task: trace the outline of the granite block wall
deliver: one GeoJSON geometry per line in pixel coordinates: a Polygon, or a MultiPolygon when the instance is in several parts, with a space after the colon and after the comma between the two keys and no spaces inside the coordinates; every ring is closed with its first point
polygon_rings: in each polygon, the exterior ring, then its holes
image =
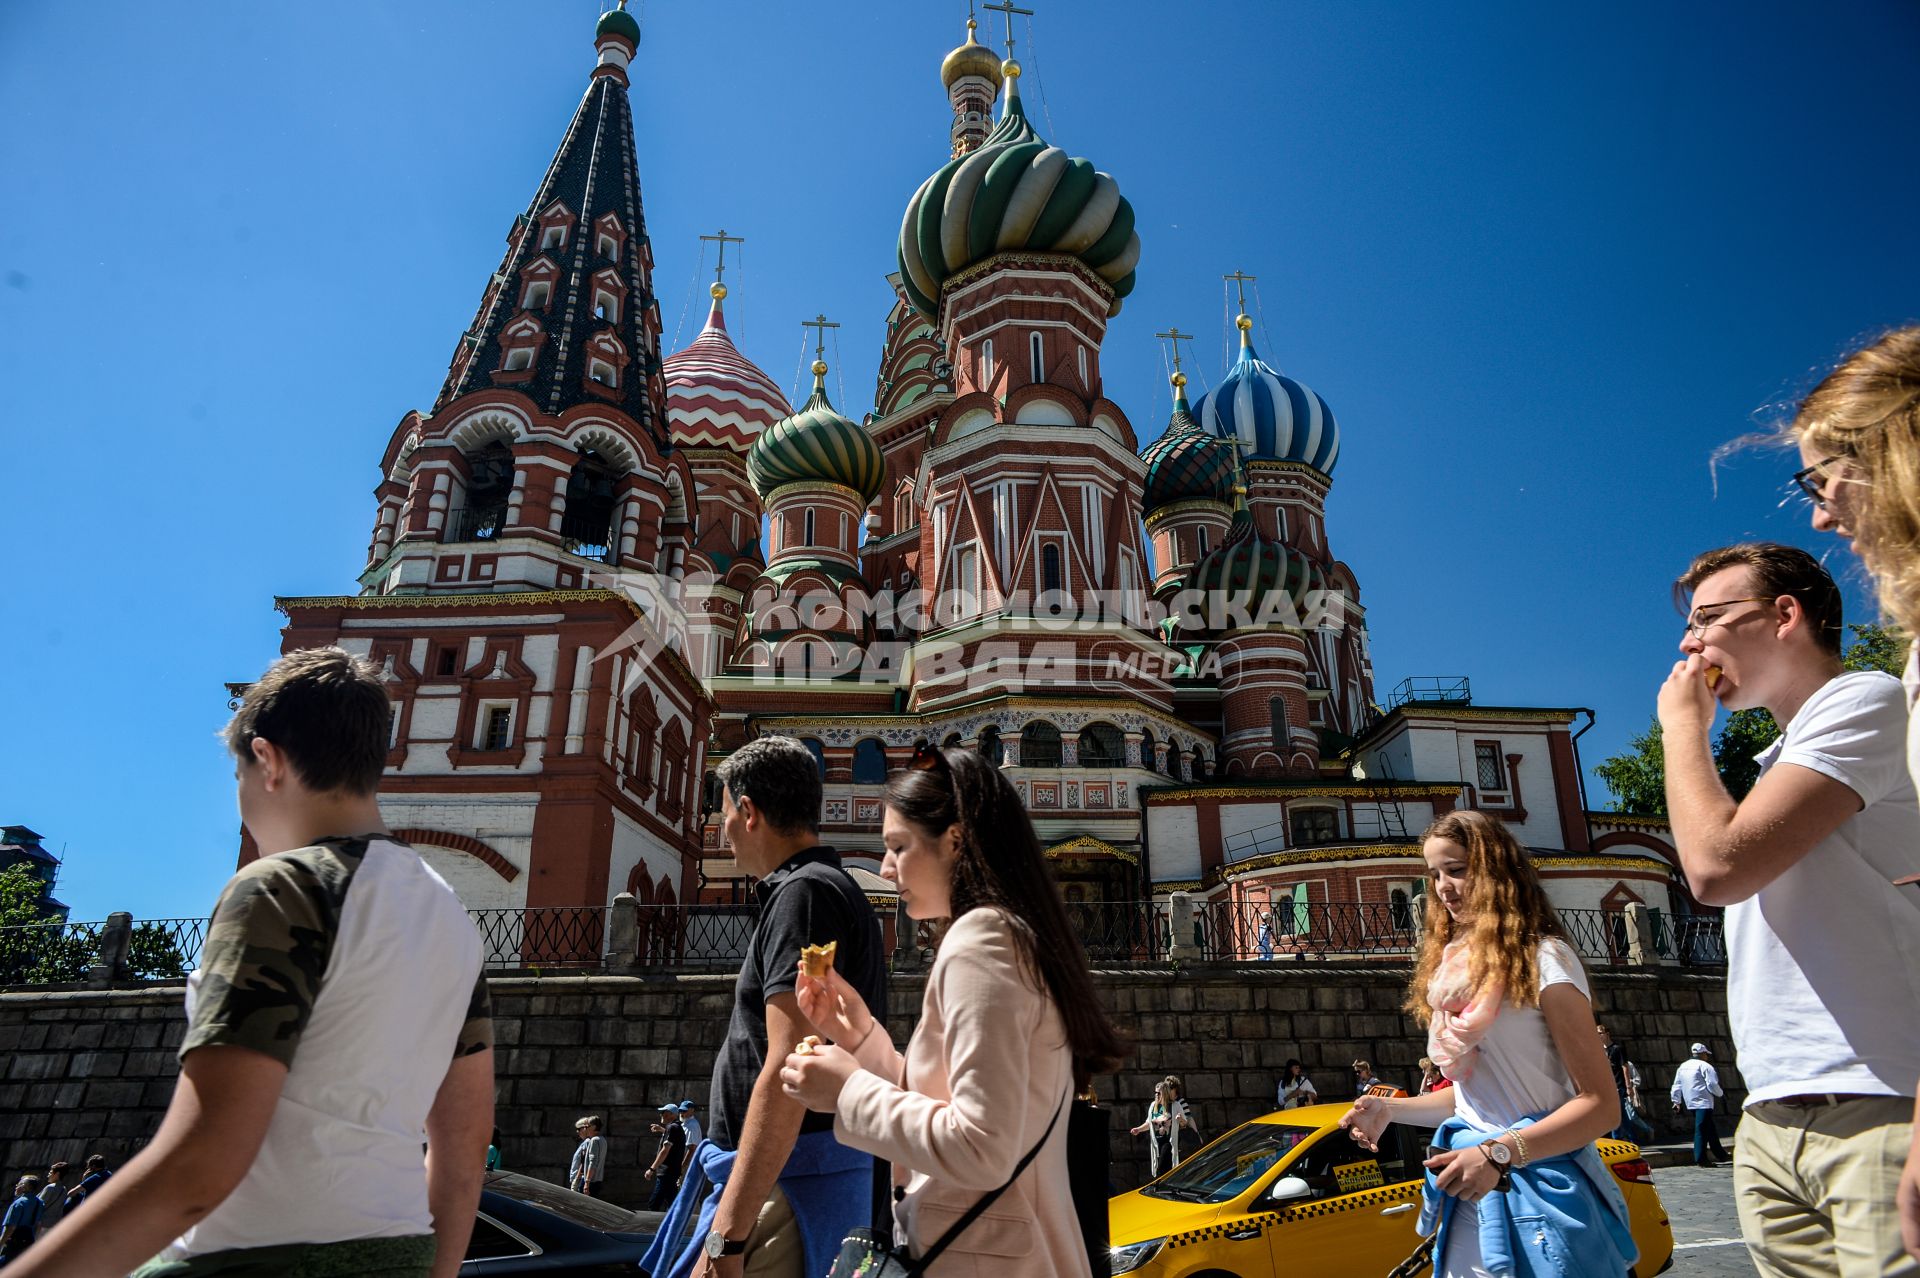
{"type": "MultiPolygon", "coordinates": [[[[1290,1056],[1304,1061],[1327,1099],[1345,1094],[1353,1058],[1365,1056],[1385,1079],[1412,1087],[1425,1039],[1400,1012],[1406,969],[1249,964],[1104,972],[1096,977],[1106,1006],[1135,1041],[1133,1056],[1117,1074],[1095,1080],[1102,1104],[1113,1108],[1114,1183],[1127,1188],[1145,1177],[1146,1147],[1125,1129],[1140,1121],[1158,1078],[1179,1074],[1206,1137],[1271,1108],[1278,1075],[1290,1056]]],[[[594,1112],[606,1119],[610,1148],[609,1197],[642,1206],[648,1189],[640,1174],[655,1150],[647,1128],[660,1104],[690,1097],[705,1110],[710,1074],[731,1006],[732,977],[703,975],[511,977],[494,980],[499,1118],[506,1167],[563,1181],[577,1117],[594,1112]]],[[[104,1153],[117,1165],[152,1137],[171,1094],[184,1022],[179,983],[105,990],[0,992],[0,1176],[42,1170],[49,1161],[104,1153]]],[[[1596,1008],[1644,1071],[1656,1122],[1666,1121],[1666,1087],[1692,1041],[1705,1041],[1715,1052],[1734,1107],[1743,1093],[1728,1034],[1724,977],[1673,969],[1595,972],[1596,1008]]],[[[922,977],[903,973],[892,982],[890,1028],[902,1042],[918,1015],[922,977]]]]}

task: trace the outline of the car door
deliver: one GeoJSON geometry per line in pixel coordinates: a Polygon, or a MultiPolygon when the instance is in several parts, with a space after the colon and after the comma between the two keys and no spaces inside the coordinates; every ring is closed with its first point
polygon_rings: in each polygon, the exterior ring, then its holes
{"type": "Polygon", "coordinates": [[[1350,1278],[1354,1275],[1384,1275],[1413,1252],[1420,1240],[1416,1232],[1425,1149],[1424,1132],[1395,1125],[1388,1127],[1377,1153],[1362,1148],[1343,1130],[1331,1129],[1296,1154],[1267,1189],[1267,1208],[1273,1212],[1265,1231],[1275,1278],[1350,1278]],[[1275,1190],[1294,1181],[1304,1182],[1307,1195],[1284,1202],[1272,1201],[1275,1190]]]}

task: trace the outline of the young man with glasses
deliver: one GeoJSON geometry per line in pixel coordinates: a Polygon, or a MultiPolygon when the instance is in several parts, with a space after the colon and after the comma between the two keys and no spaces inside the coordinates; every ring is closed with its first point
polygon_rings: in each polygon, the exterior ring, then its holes
{"type": "Polygon", "coordinates": [[[1920,868],[1920,810],[1905,759],[1906,701],[1899,681],[1881,672],[1845,672],[1841,660],[1842,605],[1832,577],[1804,550],[1757,542],[1702,553],[1675,585],[1691,599],[1682,653],[1659,694],[1669,812],[1683,874],[1698,900],[1726,908],[1730,1020],[1748,1095],[1735,1150],[1735,1186],[1745,1240],[1762,1275],[1920,1275],[1904,1250],[1892,1198],[1910,1137],[1914,1078],[1920,1074],[1920,895],[1894,882],[1920,868]],[[1744,800],[1727,794],[1716,769],[1709,736],[1717,704],[1731,710],[1765,707],[1784,731],[1759,757],[1763,773],[1744,800]]]}

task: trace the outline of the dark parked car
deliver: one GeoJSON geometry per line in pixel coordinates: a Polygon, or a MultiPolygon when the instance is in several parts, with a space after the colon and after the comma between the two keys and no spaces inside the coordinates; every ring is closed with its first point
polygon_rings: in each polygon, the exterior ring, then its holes
{"type": "Polygon", "coordinates": [[[630,1210],[525,1176],[498,1171],[487,1174],[469,1247],[460,1273],[473,1278],[523,1274],[646,1277],[638,1264],[663,1219],[663,1213],[630,1210]]]}

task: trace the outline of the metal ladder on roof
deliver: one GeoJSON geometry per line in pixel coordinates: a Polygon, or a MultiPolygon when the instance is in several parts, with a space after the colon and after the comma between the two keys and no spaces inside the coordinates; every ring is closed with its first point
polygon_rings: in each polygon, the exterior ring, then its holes
{"type": "Polygon", "coordinates": [[[1391,784],[1396,780],[1390,758],[1383,754],[1375,756],[1383,777],[1388,784],[1386,801],[1376,800],[1376,808],[1379,813],[1383,836],[1391,835],[1398,841],[1407,841],[1411,838],[1391,784]]]}

